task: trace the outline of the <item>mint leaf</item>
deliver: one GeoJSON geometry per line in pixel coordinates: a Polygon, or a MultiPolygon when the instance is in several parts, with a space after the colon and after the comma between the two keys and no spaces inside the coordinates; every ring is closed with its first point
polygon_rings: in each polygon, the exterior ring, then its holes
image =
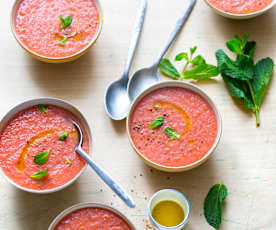
{"type": "Polygon", "coordinates": [[[166,135],[170,138],[173,139],[179,139],[180,138],[180,134],[177,133],[176,130],[172,129],[174,128],[166,127],[164,130],[166,135]]]}
{"type": "Polygon", "coordinates": [[[159,116],[155,118],[150,125],[150,129],[155,129],[163,125],[164,121],[164,117],[163,116],[159,116]]]}
{"type": "Polygon", "coordinates": [[[61,16],[59,16],[59,17],[61,24],[61,28],[62,30],[66,28],[71,25],[71,24],[73,20],[71,16],[67,16],[64,18],[61,16]]]}
{"type": "Polygon", "coordinates": [[[49,154],[51,153],[47,152],[43,152],[36,154],[34,157],[34,162],[39,165],[43,165],[44,164],[48,161],[49,157],[49,154]]]}
{"type": "Polygon", "coordinates": [[[69,158],[66,158],[67,163],[71,165],[72,165],[72,163],[69,158]]]}
{"type": "Polygon", "coordinates": [[[185,52],[184,52],[177,54],[177,56],[175,57],[175,61],[180,61],[184,59],[188,62],[189,61],[188,54],[185,52]]]}
{"type": "Polygon", "coordinates": [[[39,103],[38,107],[41,112],[46,113],[48,112],[47,108],[44,106],[46,105],[40,104],[39,103]]]}
{"type": "Polygon", "coordinates": [[[197,46],[193,46],[195,47],[190,48],[190,52],[191,56],[191,58],[196,51],[197,49],[197,46]]]}
{"type": "Polygon", "coordinates": [[[161,108],[162,106],[159,104],[155,104],[154,107],[155,110],[157,110],[161,108]]]}
{"type": "Polygon", "coordinates": [[[245,106],[249,109],[254,110],[254,106],[255,107],[250,95],[249,90],[245,82],[241,81],[240,80],[228,77],[229,76],[222,75],[224,81],[226,85],[230,95],[233,97],[241,99],[244,103],[245,106]]]}
{"type": "MultiPolygon", "coordinates": [[[[218,64],[218,69],[220,73],[229,77],[244,81],[246,81],[250,79],[251,75],[249,76],[247,76],[247,64],[245,70],[241,69],[238,62],[236,62],[232,60],[226,55],[224,51],[220,49],[216,52],[216,56],[218,64]]],[[[245,60],[246,59],[243,59],[244,63],[246,63],[245,60]]]]}
{"type": "Polygon", "coordinates": [[[225,199],[226,199],[227,195],[227,189],[225,185],[223,184],[216,184],[211,188],[206,197],[204,201],[204,215],[207,221],[210,225],[216,229],[218,229],[221,223],[222,219],[222,204],[225,199]]]}
{"type": "Polygon", "coordinates": [[[206,64],[206,62],[204,58],[200,55],[196,56],[193,60],[192,58],[191,62],[193,65],[197,65],[206,64]]]}
{"type": "Polygon", "coordinates": [[[65,45],[67,43],[68,39],[68,37],[64,37],[63,39],[59,41],[60,46],[61,45],[65,45]]]}
{"type": "Polygon", "coordinates": [[[201,64],[190,70],[188,70],[182,73],[182,77],[179,79],[188,79],[199,80],[206,79],[217,76],[219,73],[218,69],[216,66],[205,64],[201,64]]]}
{"type": "Polygon", "coordinates": [[[30,175],[30,176],[32,179],[39,180],[45,177],[48,172],[48,168],[46,170],[30,175]]]}
{"type": "Polygon", "coordinates": [[[59,139],[61,141],[65,141],[67,139],[68,135],[69,134],[65,133],[61,135],[60,134],[59,139]]]}
{"type": "Polygon", "coordinates": [[[260,60],[255,66],[254,70],[255,74],[252,84],[252,87],[254,92],[255,98],[255,102],[257,107],[260,108],[261,103],[264,95],[271,79],[272,74],[274,67],[274,63],[272,59],[270,58],[267,58],[260,60]]]}
{"type": "Polygon", "coordinates": [[[242,54],[242,56],[241,54],[238,61],[239,65],[240,68],[247,77],[248,79],[252,79],[254,74],[254,62],[252,58],[250,56],[242,54]]]}
{"type": "Polygon", "coordinates": [[[249,56],[253,59],[256,47],[256,42],[254,41],[250,41],[246,43],[244,50],[244,54],[249,56]]]}
{"type": "Polygon", "coordinates": [[[241,41],[237,40],[238,39],[235,39],[231,40],[227,42],[226,43],[227,48],[231,51],[235,53],[240,55],[241,54],[243,53],[241,45],[241,41]]]}
{"type": "Polygon", "coordinates": [[[180,74],[179,73],[172,63],[167,59],[162,59],[159,64],[159,70],[165,75],[173,79],[178,79],[180,78],[180,74]]]}

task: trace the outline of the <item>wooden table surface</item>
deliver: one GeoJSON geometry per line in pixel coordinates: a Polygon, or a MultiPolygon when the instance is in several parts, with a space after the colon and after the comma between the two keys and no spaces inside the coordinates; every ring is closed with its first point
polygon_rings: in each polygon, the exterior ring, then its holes
{"type": "MultiPolygon", "coordinates": [[[[125,126],[125,121],[113,122],[106,115],[103,103],[104,92],[108,83],[122,74],[128,49],[129,41],[139,1],[117,0],[101,0],[104,13],[104,22],[102,34],[94,47],[84,56],[75,62],[64,64],[49,64],[40,62],[27,55],[19,46],[11,34],[9,26],[9,15],[14,0],[4,0],[0,9],[1,18],[0,25],[0,99],[0,117],[17,104],[25,100],[41,97],[55,97],[64,99],[78,106],[87,118],[92,130],[94,142],[93,158],[104,167],[131,193],[137,204],[137,208],[130,209],[108,189],[89,167],[78,181],[63,191],[48,195],[34,195],[19,190],[10,185],[4,178],[0,176],[0,230],[46,230],[54,217],[69,206],[82,202],[97,202],[109,205],[121,211],[136,225],[137,229],[146,229],[147,217],[146,208],[149,197],[159,189],[168,188],[180,189],[190,200],[192,210],[190,220],[185,230],[207,230],[212,229],[205,220],[203,214],[203,201],[210,187],[215,183],[224,182],[230,192],[224,207],[222,230],[274,230],[276,223],[276,207],[274,203],[276,192],[276,114],[276,81],[272,81],[261,110],[261,128],[255,128],[255,116],[235,104],[227,92],[220,77],[215,80],[205,81],[197,84],[208,93],[217,104],[223,119],[223,135],[218,148],[212,158],[202,166],[187,172],[172,174],[156,171],[144,164],[133,151],[128,141],[125,126]]],[[[269,56],[276,60],[276,7],[266,14],[255,19],[244,21],[229,20],[215,14],[202,0],[198,0],[197,4],[188,22],[172,48],[168,51],[167,56],[173,58],[177,52],[186,50],[195,45],[199,46],[198,52],[205,56],[209,63],[216,64],[214,53],[219,48],[225,48],[224,43],[236,34],[242,35],[247,32],[257,42],[256,59],[269,56]]],[[[131,73],[138,68],[151,65],[156,58],[184,5],[184,0],[150,0],[142,37],[131,73]]]]}

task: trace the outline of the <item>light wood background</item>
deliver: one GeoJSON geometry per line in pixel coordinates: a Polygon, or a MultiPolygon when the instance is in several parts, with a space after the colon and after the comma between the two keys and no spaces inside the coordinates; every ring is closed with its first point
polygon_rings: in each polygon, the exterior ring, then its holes
{"type": "MultiPolygon", "coordinates": [[[[223,181],[227,186],[230,192],[224,207],[222,230],[274,230],[276,225],[276,208],[275,204],[276,188],[276,112],[276,81],[273,80],[261,110],[261,128],[255,128],[255,117],[233,101],[226,91],[220,77],[215,80],[196,83],[206,91],[217,104],[223,119],[223,136],[217,150],[211,159],[200,167],[188,172],[173,174],[159,172],[148,167],[135,154],[128,141],[124,122],[113,122],[106,115],[103,104],[104,93],[108,83],[122,74],[136,12],[139,1],[117,0],[101,0],[104,13],[104,22],[102,34],[94,47],[84,56],[72,63],[55,65],[40,62],[27,55],[19,46],[11,34],[9,26],[9,16],[13,0],[1,1],[0,42],[0,116],[4,115],[11,108],[22,101],[38,97],[55,97],[67,100],[78,106],[87,118],[92,129],[94,141],[93,157],[104,167],[130,192],[137,203],[137,208],[129,210],[103,183],[89,167],[75,184],[62,191],[48,195],[35,195],[23,192],[13,187],[0,176],[0,230],[46,230],[54,217],[67,207],[82,202],[98,202],[113,206],[124,213],[136,225],[137,229],[146,229],[146,208],[149,197],[160,188],[176,188],[183,192],[190,200],[192,211],[186,230],[211,230],[203,217],[203,201],[210,187],[214,184],[223,181]]],[[[219,48],[225,48],[224,43],[236,34],[242,35],[247,32],[257,42],[256,59],[269,56],[276,60],[276,7],[266,14],[255,19],[244,21],[229,20],[215,14],[202,0],[198,0],[195,9],[177,41],[166,55],[172,59],[177,52],[183,51],[195,45],[199,46],[198,53],[204,55],[210,63],[216,64],[214,53],[219,48]]],[[[180,0],[150,0],[142,37],[132,70],[151,65],[156,58],[186,1],[180,0]]]]}

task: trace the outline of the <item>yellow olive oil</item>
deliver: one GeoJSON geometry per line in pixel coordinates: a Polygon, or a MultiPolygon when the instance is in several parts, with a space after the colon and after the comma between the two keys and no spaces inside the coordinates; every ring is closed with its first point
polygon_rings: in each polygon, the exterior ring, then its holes
{"type": "Polygon", "coordinates": [[[185,218],[185,214],[183,209],[178,203],[174,201],[166,200],[167,201],[162,201],[156,204],[152,210],[152,216],[156,222],[163,226],[167,227],[171,227],[179,225],[184,219],[185,218]]]}

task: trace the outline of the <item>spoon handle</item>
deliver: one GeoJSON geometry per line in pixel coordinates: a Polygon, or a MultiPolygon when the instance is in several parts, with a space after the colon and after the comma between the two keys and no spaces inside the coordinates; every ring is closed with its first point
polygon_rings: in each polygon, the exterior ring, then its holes
{"type": "Polygon", "coordinates": [[[141,4],[139,9],[138,12],[135,24],[135,27],[132,33],[129,50],[128,53],[127,61],[126,63],[124,75],[127,77],[128,77],[129,71],[134,57],[135,53],[140,37],[142,29],[146,11],[147,7],[147,0],[141,0],[141,4]]]}
{"type": "Polygon", "coordinates": [[[76,152],[82,156],[85,160],[94,170],[103,181],[120,197],[129,207],[133,208],[136,206],[134,201],[133,200],[123,189],[116,181],[95,162],[90,158],[88,154],[86,154],[84,150],[82,148],[78,147],[76,148],[76,152]]]}
{"type": "Polygon", "coordinates": [[[185,9],[181,16],[178,20],[174,29],[171,33],[168,41],[162,51],[159,57],[157,62],[156,62],[154,66],[158,66],[161,60],[175,39],[177,35],[178,35],[182,28],[184,24],[184,23],[192,10],[194,5],[195,5],[196,0],[189,0],[189,4],[187,9],[185,9]]]}

